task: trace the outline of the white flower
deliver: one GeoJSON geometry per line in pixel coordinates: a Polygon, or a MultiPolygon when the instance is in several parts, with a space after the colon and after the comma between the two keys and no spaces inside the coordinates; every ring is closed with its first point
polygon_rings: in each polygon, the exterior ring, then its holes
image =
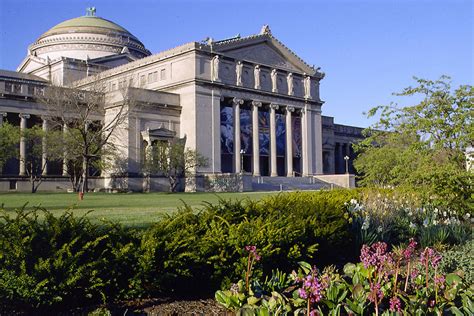
{"type": "Polygon", "coordinates": [[[437,209],[439,208],[435,208],[434,211],[435,214],[437,214],[439,210],[437,209]]]}
{"type": "Polygon", "coordinates": [[[437,225],[438,223],[438,221],[434,220],[432,222],[433,225],[437,225]]]}
{"type": "Polygon", "coordinates": [[[445,218],[447,215],[447,214],[444,210],[443,215],[445,218]]]}
{"type": "Polygon", "coordinates": [[[352,199],[351,198],[350,203],[356,205],[357,204],[357,200],[356,199],[352,199]]]}
{"type": "Polygon", "coordinates": [[[411,229],[415,229],[416,228],[416,224],[415,224],[412,222],[410,222],[409,226],[411,229]]]}
{"type": "Polygon", "coordinates": [[[378,226],[377,231],[379,233],[381,233],[383,230],[382,226],[378,226]]]}
{"type": "Polygon", "coordinates": [[[470,218],[470,213],[466,213],[464,216],[465,220],[466,219],[470,218]]]}
{"type": "Polygon", "coordinates": [[[409,215],[410,217],[414,215],[413,214],[412,211],[409,211],[408,213],[408,217],[409,215]]]}

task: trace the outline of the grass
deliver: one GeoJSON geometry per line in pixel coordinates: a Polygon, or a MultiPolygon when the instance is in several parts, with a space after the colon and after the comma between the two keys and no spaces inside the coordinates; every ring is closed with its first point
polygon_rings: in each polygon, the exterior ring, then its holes
{"type": "Polygon", "coordinates": [[[85,195],[84,200],[79,201],[76,193],[0,193],[0,203],[7,213],[13,214],[15,209],[19,209],[25,205],[27,210],[32,210],[35,206],[40,206],[58,216],[70,208],[76,216],[87,215],[92,221],[106,220],[119,222],[127,226],[140,227],[145,227],[157,221],[165,214],[172,213],[185,203],[195,208],[200,208],[206,203],[215,203],[220,199],[243,199],[247,198],[256,200],[273,193],[263,192],[250,192],[246,193],[177,193],[173,194],[165,193],[125,193],[121,194],[99,193],[90,193],[85,195]]]}

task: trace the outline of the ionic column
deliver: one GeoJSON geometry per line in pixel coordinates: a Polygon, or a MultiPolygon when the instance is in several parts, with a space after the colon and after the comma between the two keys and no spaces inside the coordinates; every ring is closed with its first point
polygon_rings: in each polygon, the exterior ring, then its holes
{"type": "Polygon", "coordinates": [[[292,118],[291,114],[295,109],[291,106],[287,106],[286,109],[286,161],[287,177],[292,177],[294,176],[293,171],[293,147],[292,122],[292,118]]]}
{"type": "Polygon", "coordinates": [[[42,163],[41,167],[43,168],[42,173],[43,177],[45,174],[46,176],[48,172],[47,153],[47,148],[46,133],[48,129],[48,123],[47,118],[43,117],[42,118],[43,122],[42,123],[42,129],[44,134],[42,138],[42,163]]]}
{"type": "MultiPolygon", "coordinates": [[[[63,163],[62,170],[62,175],[64,176],[68,176],[68,163],[67,159],[68,153],[66,148],[64,151],[63,163]]],[[[68,131],[68,127],[67,124],[64,124],[63,127],[63,137],[66,138],[67,136],[68,131]]]]}
{"type": "Polygon", "coordinates": [[[277,169],[277,160],[276,127],[276,113],[275,111],[280,107],[276,104],[271,103],[273,104],[270,104],[270,161],[271,169],[270,176],[273,177],[278,176],[277,169]]]}
{"type": "Polygon", "coordinates": [[[20,128],[21,132],[20,143],[20,158],[19,175],[21,176],[25,176],[26,174],[26,141],[23,135],[23,134],[27,127],[27,121],[30,117],[30,115],[21,113],[19,116],[21,120],[20,121],[20,128]]]}
{"type": "Polygon", "coordinates": [[[262,106],[262,102],[254,101],[252,101],[252,136],[253,158],[253,175],[256,176],[260,176],[260,169],[259,160],[260,156],[259,143],[259,136],[258,113],[258,108],[262,106]]]}
{"type": "Polygon", "coordinates": [[[232,102],[233,102],[234,125],[234,165],[235,167],[234,172],[236,173],[240,173],[241,171],[241,156],[240,152],[241,148],[241,141],[240,136],[241,132],[240,123],[240,106],[245,102],[241,99],[237,98],[233,98],[232,102]]]}

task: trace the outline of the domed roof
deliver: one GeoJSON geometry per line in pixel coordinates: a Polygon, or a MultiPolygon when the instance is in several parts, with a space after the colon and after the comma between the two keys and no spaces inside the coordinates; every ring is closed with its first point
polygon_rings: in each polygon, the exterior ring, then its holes
{"type": "Polygon", "coordinates": [[[131,35],[126,29],[117,24],[113,22],[100,17],[94,16],[83,16],[67,20],[58,24],[42,35],[58,33],[64,32],[65,28],[70,28],[79,29],[84,27],[87,28],[97,28],[108,29],[121,32],[127,33],[131,35]]]}
{"type": "Polygon", "coordinates": [[[138,39],[123,27],[113,22],[103,18],[95,16],[95,8],[89,8],[87,15],[67,20],[58,24],[40,36],[29,48],[30,54],[36,56],[52,60],[63,57],[67,57],[84,60],[106,57],[107,56],[120,54],[124,51],[126,51],[136,58],[142,58],[151,54],[138,39]]]}

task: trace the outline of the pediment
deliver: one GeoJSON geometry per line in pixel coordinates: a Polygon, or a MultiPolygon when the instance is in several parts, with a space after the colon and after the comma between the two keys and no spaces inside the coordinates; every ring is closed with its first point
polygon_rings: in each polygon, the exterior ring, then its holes
{"type": "Polygon", "coordinates": [[[25,58],[21,64],[17,69],[18,72],[26,73],[30,73],[46,65],[46,62],[42,59],[30,55],[25,58]]]}
{"type": "Polygon", "coordinates": [[[272,66],[276,68],[283,68],[295,72],[307,73],[313,75],[316,71],[289,49],[271,35],[258,35],[253,37],[237,39],[227,42],[217,43],[215,50],[220,52],[227,56],[240,60],[243,60],[265,65],[272,66]]]}

